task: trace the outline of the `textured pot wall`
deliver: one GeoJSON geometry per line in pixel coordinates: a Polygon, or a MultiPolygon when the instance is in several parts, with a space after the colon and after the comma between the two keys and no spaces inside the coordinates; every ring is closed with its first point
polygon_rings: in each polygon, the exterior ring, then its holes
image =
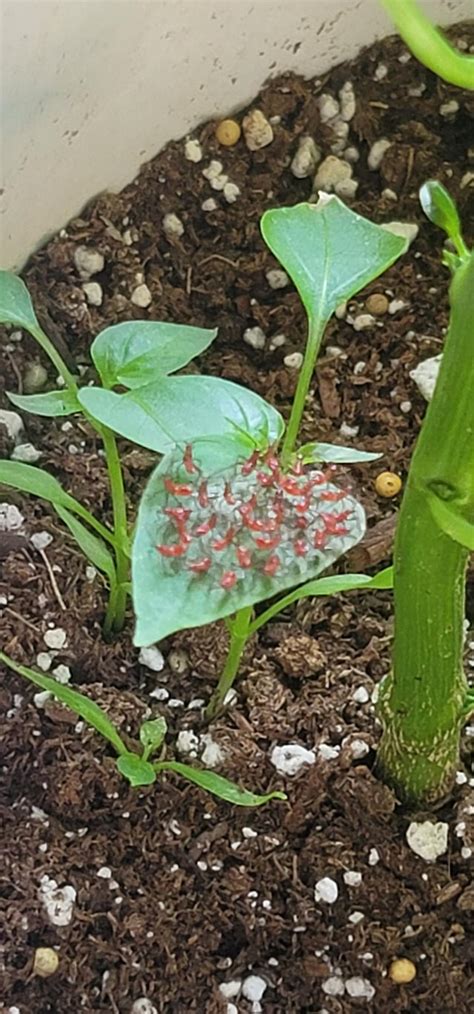
{"type": "MultiPolygon", "coordinates": [[[[307,75],[321,73],[390,30],[389,22],[375,0],[136,0],[3,0],[2,29],[2,153],[1,262],[4,267],[17,267],[40,242],[78,212],[87,200],[104,189],[118,189],[134,176],[140,164],[154,155],[169,139],[179,137],[206,118],[233,110],[252,98],[269,74],[292,69],[307,75]]],[[[449,23],[472,15],[472,0],[425,0],[424,7],[438,22],[449,23]]]]}

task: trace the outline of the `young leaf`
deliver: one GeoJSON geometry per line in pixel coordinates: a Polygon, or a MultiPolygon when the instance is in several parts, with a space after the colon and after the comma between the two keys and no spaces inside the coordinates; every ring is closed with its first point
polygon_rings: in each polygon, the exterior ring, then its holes
{"type": "Polygon", "coordinates": [[[302,455],[305,462],[318,461],[341,464],[346,463],[359,463],[373,461],[378,459],[383,456],[378,453],[361,451],[356,449],[342,446],[319,442],[315,442],[306,444],[299,448],[299,455],[302,455]]]}
{"type": "Polygon", "coordinates": [[[24,282],[16,275],[6,271],[0,271],[0,322],[13,324],[28,331],[34,335],[41,330],[40,326],[35,314],[30,296],[24,282]]]}
{"type": "Polygon", "coordinates": [[[37,496],[49,502],[57,509],[58,505],[80,516],[108,542],[114,542],[113,534],[94,518],[86,508],[63,490],[59,482],[51,475],[38,467],[24,463],[0,459],[0,485],[5,485],[37,496]]]}
{"type": "Polygon", "coordinates": [[[55,507],[56,512],[66,525],[85,556],[97,569],[106,574],[112,586],[116,581],[116,571],[113,557],[101,539],[88,530],[76,517],[60,504],[56,502],[55,507]]]}
{"type": "Polygon", "coordinates": [[[82,411],[75,394],[72,390],[65,389],[52,391],[40,394],[26,395],[21,395],[10,392],[6,392],[10,402],[18,408],[29,413],[49,417],[59,417],[66,416],[82,411]]]}
{"type": "Polygon", "coordinates": [[[184,367],[190,360],[199,355],[209,346],[216,336],[218,329],[206,329],[185,325],[164,322],[142,321],[130,321],[108,327],[96,337],[91,347],[91,356],[105,387],[112,387],[118,384],[131,388],[147,385],[154,379],[162,375],[166,375],[184,367]]]}
{"type": "Polygon", "coordinates": [[[224,800],[235,805],[253,807],[262,805],[273,799],[287,800],[286,794],[280,791],[275,791],[262,795],[256,794],[240,788],[229,780],[208,770],[200,770],[179,762],[159,762],[155,764],[155,771],[170,770],[180,775],[187,780],[197,785],[204,790],[211,793],[224,800]]]}
{"type": "Polygon", "coordinates": [[[167,731],[167,724],[164,717],[159,717],[153,720],[144,722],[140,728],[140,740],[144,748],[143,753],[143,757],[145,760],[162,745],[165,736],[167,731]]]}
{"type": "Polygon", "coordinates": [[[408,247],[407,240],[390,233],[347,208],[339,198],[322,194],[317,204],[302,203],[292,207],[275,209],[265,212],[261,221],[261,230],[266,243],[293,280],[310,319],[322,322],[327,321],[338,305],[349,299],[369,282],[385,271],[408,247]]]}
{"type": "Polygon", "coordinates": [[[445,187],[438,180],[429,180],[420,187],[419,195],[421,206],[427,218],[434,224],[443,230],[451,240],[460,256],[466,255],[468,251],[462,239],[461,224],[455,202],[445,187]]]}
{"type": "Polygon", "coordinates": [[[274,603],[254,620],[250,627],[250,633],[254,633],[282,610],[305,597],[328,596],[352,590],[362,589],[367,590],[384,590],[393,588],[393,567],[391,566],[381,571],[373,577],[363,574],[343,574],[322,578],[308,582],[274,603]]]}
{"type": "Polygon", "coordinates": [[[186,375],[177,377],[163,377],[147,385],[121,395],[95,387],[83,388],[78,395],[81,405],[97,420],[122,436],[140,445],[160,453],[165,453],[177,443],[185,443],[199,436],[233,434],[239,431],[252,435],[264,432],[269,443],[277,441],[283,432],[284,425],[281,415],[256,394],[236,384],[219,378],[186,375]]]}
{"type": "Polygon", "coordinates": [[[62,703],[68,707],[89,725],[93,727],[101,736],[110,742],[118,754],[126,754],[127,750],[115,727],[101,708],[91,699],[63,684],[59,683],[51,677],[41,674],[25,666],[16,663],[0,650],[0,660],[11,669],[45,691],[49,692],[62,703]]]}
{"type": "Polygon", "coordinates": [[[156,773],[152,764],[133,753],[129,752],[125,752],[118,757],[116,764],[118,770],[130,783],[134,787],[144,786],[152,784],[156,781],[156,773]]]}
{"type": "Polygon", "coordinates": [[[206,441],[196,440],[192,446],[192,473],[186,470],[183,452],[176,450],[162,460],[150,478],[140,505],[132,553],[132,585],[136,620],[135,645],[149,645],[177,630],[213,622],[317,575],[361,539],[365,529],[364,510],[349,493],[330,484],[319,469],[296,478],[282,473],[272,454],[269,459],[275,469],[272,475],[264,452],[253,452],[254,470],[241,460],[222,472],[208,472],[209,450],[206,441]],[[203,485],[207,491],[203,501],[201,492],[203,485]]]}
{"type": "Polygon", "coordinates": [[[466,519],[456,510],[456,506],[431,493],[427,493],[428,503],[433,517],[443,532],[456,542],[474,553],[474,525],[466,519]]]}

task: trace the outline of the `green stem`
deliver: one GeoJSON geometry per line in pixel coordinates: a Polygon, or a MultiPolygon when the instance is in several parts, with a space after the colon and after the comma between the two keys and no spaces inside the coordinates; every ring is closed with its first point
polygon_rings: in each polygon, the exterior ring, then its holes
{"type": "Polygon", "coordinates": [[[460,52],[451,45],[443,35],[429,20],[413,0],[381,0],[382,5],[386,8],[399,32],[415,57],[428,68],[444,80],[461,88],[474,90],[474,57],[460,52]]]}
{"type": "Polygon", "coordinates": [[[36,328],[29,328],[30,332],[54,365],[57,372],[64,380],[66,385],[73,393],[77,393],[77,386],[75,378],[71,373],[62,357],[51,340],[40,327],[36,328]]]}
{"type": "Polygon", "coordinates": [[[383,682],[378,706],[383,728],[378,758],[379,771],[402,799],[416,803],[431,803],[441,799],[451,787],[459,761],[460,730],[464,721],[467,686],[462,663],[465,604],[465,578],[468,550],[445,531],[430,506],[434,498],[450,506],[450,518],[458,515],[462,522],[474,520],[474,284],[474,254],[457,272],[451,287],[451,313],[450,326],[434,397],[429,406],[413,459],[399,518],[394,551],[395,630],[392,675],[383,682]]]}
{"type": "Polygon", "coordinates": [[[232,686],[237,673],[242,655],[249,637],[250,623],[254,607],[250,606],[241,609],[237,612],[232,626],[229,650],[226,662],[217,687],[212,696],[206,711],[206,718],[210,720],[221,710],[226,695],[232,686]]]}
{"type": "Polygon", "coordinates": [[[284,468],[288,465],[292,456],[298,436],[306,400],[314,370],[318,353],[325,327],[327,322],[317,318],[309,318],[308,336],[303,363],[301,369],[281,453],[281,460],[284,468]]]}
{"type": "Polygon", "coordinates": [[[126,504],[122,470],[115,437],[111,430],[101,426],[99,431],[103,440],[109,477],[113,510],[117,585],[111,589],[109,602],[104,625],[104,634],[123,629],[128,591],[129,571],[129,540],[128,536],[126,504]]]}

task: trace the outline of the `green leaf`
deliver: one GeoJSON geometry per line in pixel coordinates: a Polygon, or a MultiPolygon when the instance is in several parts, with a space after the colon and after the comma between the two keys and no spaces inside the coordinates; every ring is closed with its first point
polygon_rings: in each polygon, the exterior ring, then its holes
{"type": "Polygon", "coordinates": [[[18,408],[29,413],[49,417],[59,417],[66,416],[82,411],[75,394],[72,390],[65,389],[52,391],[46,393],[29,395],[19,395],[11,392],[7,392],[7,396],[12,404],[18,408]]]}
{"type": "Polygon", "coordinates": [[[112,586],[116,581],[116,571],[113,557],[101,539],[88,530],[76,517],[60,504],[55,505],[56,512],[66,525],[85,556],[97,569],[106,574],[112,586]]]}
{"type": "Polygon", "coordinates": [[[380,453],[367,452],[343,446],[319,442],[315,442],[306,444],[299,448],[298,454],[303,456],[304,462],[321,461],[329,463],[359,463],[373,461],[382,457],[380,453]]]}
{"type": "Polygon", "coordinates": [[[130,321],[108,327],[96,337],[91,347],[91,356],[105,386],[110,387],[120,384],[130,388],[139,387],[150,383],[154,378],[171,373],[185,366],[190,360],[199,355],[209,346],[216,336],[217,328],[213,330],[173,323],[145,321],[130,321]]]}
{"type": "Polygon", "coordinates": [[[165,736],[167,731],[167,724],[164,717],[159,717],[141,724],[140,731],[140,740],[144,748],[143,753],[143,757],[145,760],[162,745],[165,736]]]}
{"type": "Polygon", "coordinates": [[[383,590],[393,588],[393,567],[391,566],[381,571],[372,578],[368,575],[351,573],[331,576],[311,581],[297,588],[281,599],[273,604],[263,613],[258,616],[250,626],[250,634],[254,633],[280,612],[301,599],[307,597],[328,596],[359,589],[370,590],[383,590]]]}
{"type": "Polygon", "coordinates": [[[451,504],[431,493],[428,493],[428,503],[433,517],[443,532],[456,542],[474,553],[474,525],[465,519],[458,511],[455,504],[451,504]]]}
{"type": "Polygon", "coordinates": [[[218,378],[203,376],[162,377],[150,384],[124,394],[119,394],[94,387],[83,388],[78,395],[81,405],[97,420],[125,438],[159,453],[165,453],[177,443],[185,443],[197,437],[230,434],[242,431],[255,437],[263,433],[270,444],[277,441],[282,434],[284,427],[281,415],[256,394],[234,383],[218,378]]]}
{"type": "Polygon", "coordinates": [[[273,799],[287,800],[286,794],[280,791],[275,791],[262,795],[257,794],[241,789],[234,783],[208,770],[200,770],[179,762],[160,762],[155,765],[155,771],[166,770],[173,771],[203,789],[234,805],[254,807],[262,805],[273,799]]]}
{"type": "MultiPolygon", "coordinates": [[[[247,571],[245,578],[229,591],[222,589],[212,570],[197,577],[184,565],[174,570],[169,562],[155,547],[162,542],[161,532],[169,522],[163,511],[169,504],[170,496],[165,487],[165,480],[172,475],[182,481],[190,480],[183,468],[179,475],[182,452],[176,451],[163,459],[150,477],[140,504],[132,552],[132,582],[136,627],[134,643],[138,646],[149,645],[180,629],[198,626],[220,619],[298,583],[305,577],[315,577],[361,539],[365,529],[365,519],[362,507],[347,493],[341,502],[340,510],[351,509],[352,515],[348,533],[332,540],[330,546],[306,559],[290,560],[275,576],[269,576],[257,567],[247,571]]],[[[211,474],[207,466],[213,459],[206,441],[196,440],[192,446],[194,462],[200,474],[209,477],[211,496],[215,499],[225,480],[235,475],[236,465],[230,474],[216,468],[211,474]]],[[[195,494],[184,502],[186,507],[192,506],[194,514],[190,526],[200,520],[195,494]]],[[[213,453],[220,442],[215,438],[213,453]]],[[[244,498],[248,496],[246,484],[244,498]]]]}
{"type": "Polygon", "coordinates": [[[60,506],[80,516],[108,542],[114,543],[114,535],[94,518],[86,508],[63,490],[60,484],[52,475],[33,465],[8,460],[0,459],[0,485],[5,485],[37,496],[51,503],[56,509],[60,506]]]}
{"type": "Polygon", "coordinates": [[[156,781],[156,773],[152,764],[135,754],[130,752],[126,752],[117,759],[116,765],[118,770],[130,783],[134,787],[144,786],[152,784],[156,781]]]}
{"type": "Polygon", "coordinates": [[[461,257],[469,253],[462,239],[461,223],[455,202],[445,187],[438,180],[429,180],[420,187],[419,195],[421,206],[427,218],[434,224],[443,230],[452,241],[458,253],[461,257]]]}
{"type": "Polygon", "coordinates": [[[335,196],[322,195],[317,204],[302,203],[292,207],[266,211],[261,221],[261,230],[266,243],[293,280],[310,319],[322,322],[327,321],[336,308],[388,268],[408,247],[407,240],[393,235],[349,209],[335,196]]]}
{"type": "Polygon", "coordinates": [[[30,296],[26,287],[22,280],[16,275],[6,271],[0,271],[0,322],[12,324],[25,329],[34,335],[41,330],[40,326],[35,314],[30,296]]]}
{"type": "Polygon", "coordinates": [[[68,707],[89,725],[93,727],[102,737],[110,742],[118,754],[126,754],[127,750],[115,727],[101,708],[91,699],[48,676],[39,673],[15,662],[6,655],[0,651],[0,660],[14,671],[45,691],[49,692],[62,703],[68,707]]]}

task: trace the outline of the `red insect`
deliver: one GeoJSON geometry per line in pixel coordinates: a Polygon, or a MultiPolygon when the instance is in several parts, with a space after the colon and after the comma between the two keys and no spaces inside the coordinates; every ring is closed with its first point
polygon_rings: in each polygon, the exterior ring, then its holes
{"type": "Polygon", "coordinates": [[[327,540],[327,532],[321,530],[317,531],[314,537],[314,548],[318,549],[322,549],[325,545],[327,540]]]}
{"type": "Polygon", "coordinates": [[[201,559],[188,564],[188,569],[198,574],[202,573],[206,573],[209,569],[211,565],[211,559],[208,557],[203,557],[201,559]]]}
{"type": "Polygon", "coordinates": [[[189,474],[194,474],[198,472],[198,469],[193,460],[192,453],[192,444],[187,444],[184,452],[183,459],[183,463],[184,467],[189,474]]]}
{"type": "Polygon", "coordinates": [[[222,538],[214,540],[211,544],[212,549],[219,551],[223,550],[229,546],[232,542],[236,533],[236,529],[234,527],[230,527],[227,532],[222,538]]]}
{"type": "Polygon", "coordinates": [[[254,469],[258,461],[260,455],[258,451],[254,451],[252,454],[242,466],[241,469],[241,474],[245,476],[249,475],[254,469]]]}
{"type": "Polygon", "coordinates": [[[291,468],[291,472],[296,476],[300,476],[304,474],[304,465],[302,460],[299,457],[294,463],[291,468]]]}
{"type": "Polygon", "coordinates": [[[234,505],[236,501],[232,493],[230,482],[226,482],[224,488],[224,498],[227,504],[234,505]]]}
{"type": "Polygon", "coordinates": [[[250,500],[244,503],[238,508],[239,512],[244,519],[249,517],[253,511],[257,503],[257,498],[255,495],[250,498],[250,500]]]}
{"type": "Polygon", "coordinates": [[[279,535],[276,535],[270,538],[258,537],[255,540],[255,544],[258,549],[274,549],[279,545],[281,540],[279,535]]]}
{"type": "Polygon", "coordinates": [[[193,536],[202,536],[207,534],[215,528],[217,521],[217,516],[214,512],[207,521],[202,523],[195,528],[193,532],[193,536]]]}
{"type": "Polygon", "coordinates": [[[178,496],[186,496],[190,495],[193,491],[191,486],[184,484],[176,483],[167,476],[164,480],[164,485],[167,492],[173,495],[178,496]]]}
{"type": "Polygon", "coordinates": [[[270,474],[259,471],[257,474],[257,479],[260,485],[265,488],[271,487],[275,482],[275,475],[272,473],[270,474]]]}
{"type": "Polygon", "coordinates": [[[294,547],[295,555],[299,557],[303,557],[307,555],[309,548],[307,542],[303,539],[297,539],[294,543],[294,547]]]}
{"type": "Polygon", "coordinates": [[[278,458],[270,449],[265,456],[264,460],[272,472],[278,472],[280,466],[278,458]]]}
{"type": "Polygon", "coordinates": [[[347,495],[346,491],[342,490],[333,491],[329,490],[323,491],[320,495],[320,500],[327,502],[332,502],[336,503],[344,499],[347,495]]]}
{"type": "Polygon", "coordinates": [[[165,514],[170,517],[174,520],[180,525],[184,524],[189,518],[191,514],[191,510],[181,507],[177,507],[173,508],[165,508],[164,511],[165,514]]]}
{"type": "Polygon", "coordinates": [[[203,508],[207,507],[209,503],[209,499],[207,489],[207,484],[204,480],[200,485],[198,489],[198,501],[199,505],[203,508]]]}
{"type": "Polygon", "coordinates": [[[270,576],[274,576],[280,568],[280,560],[277,554],[273,554],[266,562],[263,570],[266,575],[270,576]]]}
{"type": "Polygon", "coordinates": [[[252,563],[252,556],[250,550],[244,547],[237,547],[236,554],[239,565],[245,569],[251,568],[252,563]]]}
{"type": "Polygon", "coordinates": [[[233,588],[237,581],[237,574],[233,571],[229,570],[225,571],[220,581],[220,585],[223,589],[227,590],[233,588]]]}
{"type": "Polygon", "coordinates": [[[304,495],[307,491],[306,485],[302,486],[294,479],[288,476],[287,476],[280,479],[280,487],[287,493],[292,496],[297,496],[304,495]]]}
{"type": "Polygon", "coordinates": [[[186,553],[189,544],[182,542],[172,545],[157,545],[156,548],[161,555],[167,558],[176,558],[180,557],[186,553]]]}

